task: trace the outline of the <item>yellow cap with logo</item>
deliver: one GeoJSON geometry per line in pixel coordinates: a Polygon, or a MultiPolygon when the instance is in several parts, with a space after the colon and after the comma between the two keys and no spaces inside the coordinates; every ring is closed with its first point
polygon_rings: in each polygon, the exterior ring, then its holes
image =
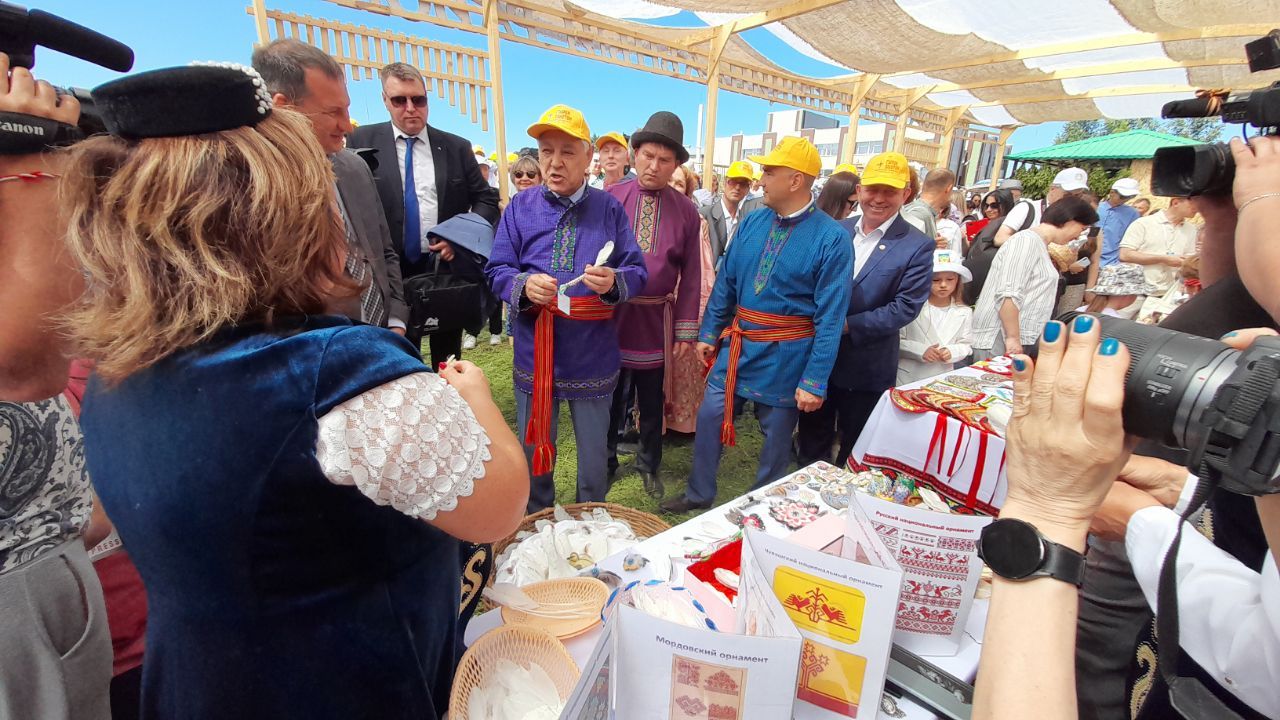
{"type": "Polygon", "coordinates": [[[527,132],[532,138],[538,138],[548,130],[559,130],[584,141],[590,142],[590,130],[581,111],[562,104],[556,104],[543,113],[537,122],[530,126],[527,132]]]}
{"type": "Polygon", "coordinates": [[[857,175],[859,174],[855,165],[848,163],[840,163],[834,169],[833,174],[838,173],[845,172],[857,175]]]}
{"type": "Polygon", "coordinates": [[[895,152],[886,152],[874,156],[867,164],[861,179],[862,185],[885,185],[898,189],[905,189],[910,183],[910,170],[907,159],[903,154],[895,152]]]}
{"type": "Polygon", "coordinates": [[[483,147],[479,145],[473,145],[473,153],[477,155],[484,156],[485,152],[483,147]]]}
{"type": "Polygon", "coordinates": [[[602,149],[604,145],[610,142],[615,142],[620,145],[625,149],[629,151],[629,145],[626,139],[620,132],[614,131],[603,134],[598,137],[595,144],[598,149],[602,149]]]}
{"type": "Polygon", "coordinates": [[[727,170],[725,175],[726,179],[739,178],[750,180],[754,180],[756,176],[755,170],[749,162],[745,161],[736,161],[731,164],[727,170]]]}
{"type": "Polygon", "coordinates": [[[818,151],[812,143],[801,137],[789,136],[783,138],[767,155],[751,156],[748,159],[762,166],[777,166],[789,168],[814,177],[818,176],[821,171],[821,159],[818,151]]]}

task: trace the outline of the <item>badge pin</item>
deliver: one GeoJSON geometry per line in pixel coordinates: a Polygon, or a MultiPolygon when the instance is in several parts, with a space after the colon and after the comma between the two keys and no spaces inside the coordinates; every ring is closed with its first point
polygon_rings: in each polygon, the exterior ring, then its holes
{"type": "Polygon", "coordinates": [[[886,248],[886,246],[882,244],[880,244],[878,249],[881,250],[885,250],[886,248]]]}

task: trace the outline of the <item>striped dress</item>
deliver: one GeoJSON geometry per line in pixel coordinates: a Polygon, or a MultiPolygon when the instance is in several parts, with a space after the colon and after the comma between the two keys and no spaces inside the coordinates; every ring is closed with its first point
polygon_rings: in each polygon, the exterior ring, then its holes
{"type": "Polygon", "coordinates": [[[1035,344],[1045,325],[1052,317],[1056,302],[1059,274],[1050,257],[1044,240],[1033,228],[1015,233],[1000,248],[995,256],[975,309],[973,321],[973,348],[994,350],[998,355],[1004,352],[1004,347],[995,347],[994,343],[1002,328],[998,312],[1005,299],[1011,299],[1019,310],[1020,342],[1025,346],[1035,344]]]}

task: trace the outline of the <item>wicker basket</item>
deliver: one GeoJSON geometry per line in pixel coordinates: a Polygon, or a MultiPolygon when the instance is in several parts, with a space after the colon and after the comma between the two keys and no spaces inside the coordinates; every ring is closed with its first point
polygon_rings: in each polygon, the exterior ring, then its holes
{"type": "MultiPolygon", "coordinates": [[[[565,505],[561,506],[573,519],[578,519],[584,514],[588,514],[596,508],[602,508],[617,520],[625,521],[630,526],[637,537],[644,540],[671,528],[670,524],[655,515],[621,505],[605,502],[584,502],[565,505]]],[[[547,508],[525,517],[513,534],[493,544],[493,553],[495,558],[499,557],[506,548],[515,542],[518,534],[522,532],[533,532],[538,520],[554,520],[554,508],[547,508]]]]}
{"type": "Polygon", "coordinates": [[[468,720],[468,702],[473,689],[483,685],[488,674],[493,671],[498,660],[506,659],[527,668],[533,662],[544,669],[555,684],[562,700],[567,700],[577,683],[580,672],[575,662],[558,640],[545,630],[519,625],[505,625],[488,632],[478,639],[464,654],[455,674],[451,695],[448,716],[451,720],[468,720]]]}
{"type": "Polygon", "coordinates": [[[544,629],[561,640],[574,637],[593,628],[601,622],[601,613],[609,594],[609,587],[598,579],[585,577],[548,580],[527,585],[520,589],[533,600],[540,603],[581,603],[585,606],[582,612],[570,618],[547,618],[505,606],[500,609],[504,624],[517,624],[544,629]]]}

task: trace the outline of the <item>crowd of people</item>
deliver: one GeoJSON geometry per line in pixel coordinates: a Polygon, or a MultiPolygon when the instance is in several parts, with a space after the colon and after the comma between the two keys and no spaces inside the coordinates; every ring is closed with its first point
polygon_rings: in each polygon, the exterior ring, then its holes
{"type": "MultiPolygon", "coordinates": [[[[0,718],[443,717],[461,647],[460,580],[470,546],[508,536],[527,512],[553,505],[560,403],[568,403],[577,451],[576,500],[604,500],[621,466],[619,444],[632,415],[638,428],[635,461],[646,490],[670,513],[711,507],[721,457],[748,402],[763,432],[755,487],[819,459],[844,463],[882,392],[977,358],[1012,356],[1015,392],[1004,519],[1029,522],[1044,538],[1080,555],[1094,526],[1081,595],[1071,583],[996,578],[974,716],[1074,715],[1163,717],[1167,705],[1150,630],[1155,562],[1180,518],[1170,508],[1195,488],[1179,465],[1129,454],[1120,418],[1129,353],[1086,313],[1067,326],[1052,319],[1063,308],[1153,321],[1242,346],[1276,318],[1275,250],[1265,239],[1280,208],[1280,142],[1232,143],[1239,171],[1235,198],[1178,198],[1149,216],[1133,207],[1137,184],[1120,178],[1100,204],[1079,167],[1060,172],[1043,202],[1023,197],[1015,180],[973,202],[946,168],[922,173],[893,151],[824,178],[818,148],[793,136],[699,188],[676,114],[655,111],[637,132],[594,135],[580,110],[555,104],[527,128],[536,150],[509,164],[514,193],[504,206],[471,142],[429,125],[426,85],[415,67],[394,62],[379,71],[389,121],[352,128],[342,69],[323,51],[283,39],[256,49],[252,67],[205,65],[137,73],[93,91],[109,130],[62,151],[0,158],[0,287],[6,312],[0,316],[0,458],[0,718]],[[463,359],[465,341],[496,322],[513,336],[516,427],[508,426],[481,369],[463,359]],[[664,428],[694,432],[694,467],[681,492],[668,497],[661,469],[664,428]],[[110,535],[124,548],[92,564],[86,550],[110,535]],[[461,297],[469,303],[458,322],[438,308],[461,297]]],[[[1203,522],[1212,529],[1186,568],[1188,586],[1227,578],[1232,609],[1207,593],[1180,595],[1186,654],[1222,701],[1246,716],[1280,713],[1271,679],[1280,667],[1275,495],[1253,501],[1216,495],[1203,522]],[[1250,642],[1223,637],[1247,623],[1250,642]]],[[[74,125],[79,106],[0,54],[0,109],[74,125]]]]}

